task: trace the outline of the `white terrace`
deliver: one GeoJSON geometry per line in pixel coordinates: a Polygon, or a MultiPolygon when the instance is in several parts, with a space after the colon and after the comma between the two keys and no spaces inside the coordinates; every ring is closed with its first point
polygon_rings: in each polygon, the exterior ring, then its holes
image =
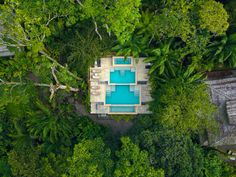
{"type": "MultiPolygon", "coordinates": [[[[114,62],[118,59],[123,59],[125,61],[124,57],[108,57],[106,58],[101,58],[100,61],[96,62],[94,67],[90,68],[90,91],[91,113],[94,114],[148,114],[150,113],[148,104],[152,99],[150,95],[150,87],[148,83],[148,78],[149,80],[148,73],[147,64],[143,62],[144,58],[135,59],[128,56],[129,62],[120,63],[114,62]],[[124,104],[107,104],[106,101],[107,95],[107,91],[112,88],[112,86],[116,87],[116,85],[127,85],[133,91],[137,91],[136,95],[139,99],[139,103],[129,104],[130,105],[124,104]],[[118,68],[130,68],[130,72],[135,72],[135,82],[126,84],[110,83],[110,73],[118,68]]],[[[125,95],[120,94],[121,99],[125,99],[125,95]]],[[[132,100],[127,100],[128,102],[131,101],[132,103],[132,100]]],[[[116,100],[117,102],[117,97],[116,100]]],[[[118,100],[119,102],[119,97],[118,100]]]]}

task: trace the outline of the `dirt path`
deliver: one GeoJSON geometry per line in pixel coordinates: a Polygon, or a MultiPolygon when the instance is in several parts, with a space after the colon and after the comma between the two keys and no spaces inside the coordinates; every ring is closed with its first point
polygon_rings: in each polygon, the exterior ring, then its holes
{"type": "Polygon", "coordinates": [[[109,127],[115,135],[116,134],[123,134],[127,132],[133,125],[133,122],[132,121],[128,121],[128,122],[123,120],[119,121],[116,121],[110,118],[103,119],[99,118],[98,117],[95,121],[93,118],[93,121],[106,127],[109,127]]]}
{"type": "Polygon", "coordinates": [[[78,114],[82,115],[87,116],[93,120],[95,122],[106,127],[110,128],[114,134],[123,134],[127,132],[133,125],[133,123],[132,121],[128,121],[128,122],[123,120],[119,121],[114,120],[109,117],[104,118],[98,117],[99,116],[93,114],[89,114],[86,109],[86,107],[77,101],[73,101],[74,106],[75,104],[75,109],[78,114]]]}

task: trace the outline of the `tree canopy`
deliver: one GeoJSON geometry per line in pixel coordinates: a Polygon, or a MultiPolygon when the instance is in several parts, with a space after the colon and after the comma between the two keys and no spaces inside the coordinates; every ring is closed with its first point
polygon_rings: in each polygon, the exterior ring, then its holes
{"type": "Polygon", "coordinates": [[[121,150],[116,152],[118,159],[114,173],[114,176],[119,177],[127,176],[128,177],[139,177],[143,176],[156,177],[164,177],[164,173],[163,170],[159,169],[157,170],[152,167],[149,162],[148,153],[145,151],[140,150],[138,146],[136,144],[132,143],[130,139],[128,137],[124,137],[120,139],[122,143],[121,150]]]}
{"type": "Polygon", "coordinates": [[[69,176],[73,177],[74,176],[78,177],[80,176],[84,176],[89,177],[96,176],[100,177],[105,176],[111,176],[111,171],[113,164],[113,163],[110,157],[111,155],[111,151],[107,148],[105,146],[104,142],[100,139],[95,139],[93,140],[85,140],[75,146],[73,155],[71,159],[69,159],[69,176]]]}
{"type": "MultiPolygon", "coordinates": [[[[216,106],[212,104],[207,86],[204,82],[209,71],[234,69],[236,65],[236,5],[234,0],[220,1],[208,0],[87,0],[5,0],[0,2],[0,46],[4,56],[6,48],[12,55],[0,58],[0,176],[7,177],[67,177],[77,176],[100,177],[141,177],[145,176],[150,177],[232,177],[236,173],[235,166],[228,162],[230,156],[227,151],[219,151],[215,147],[203,146],[203,141],[207,142],[207,135],[215,133],[218,123],[214,116],[217,110],[216,106]],[[90,68],[100,57],[113,56],[133,56],[136,60],[143,58],[149,68],[149,83],[153,100],[141,104],[149,104],[151,115],[132,115],[131,129],[117,133],[118,126],[111,115],[107,120],[90,114],[90,95],[89,74],[90,68]]],[[[123,119],[129,116],[119,115],[123,119]]],[[[120,125],[127,124],[123,121],[120,125]]]]}
{"type": "Polygon", "coordinates": [[[205,84],[189,84],[180,80],[178,80],[173,80],[163,85],[162,89],[159,89],[156,91],[155,100],[152,104],[153,111],[156,118],[157,123],[161,123],[162,125],[167,127],[174,128],[175,130],[184,134],[188,134],[192,132],[201,132],[206,128],[212,131],[216,125],[214,118],[214,114],[216,110],[214,105],[210,101],[210,97],[207,91],[207,88],[205,84]]]}

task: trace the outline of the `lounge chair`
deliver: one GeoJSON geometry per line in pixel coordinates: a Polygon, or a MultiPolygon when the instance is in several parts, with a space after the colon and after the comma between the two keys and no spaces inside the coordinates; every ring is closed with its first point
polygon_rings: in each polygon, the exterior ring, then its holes
{"type": "Polygon", "coordinates": [[[94,76],[99,76],[99,74],[97,73],[93,73],[94,76]]]}
{"type": "Polygon", "coordinates": [[[95,79],[99,79],[99,76],[96,76],[92,75],[92,78],[95,79]]]}
{"type": "Polygon", "coordinates": [[[100,92],[92,91],[91,94],[92,95],[96,96],[100,95],[100,92]]]}
{"type": "Polygon", "coordinates": [[[90,79],[91,83],[98,83],[99,81],[98,77],[97,79],[92,78],[90,79]]]}
{"type": "Polygon", "coordinates": [[[92,69],[92,73],[100,73],[102,71],[99,69],[92,69]]]}
{"type": "Polygon", "coordinates": [[[91,86],[92,91],[93,90],[97,90],[100,89],[100,86],[91,86]]]}

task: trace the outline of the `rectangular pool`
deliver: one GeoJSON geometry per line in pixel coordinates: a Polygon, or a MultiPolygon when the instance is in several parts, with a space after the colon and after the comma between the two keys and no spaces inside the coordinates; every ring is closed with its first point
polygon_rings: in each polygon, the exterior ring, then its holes
{"type": "Polygon", "coordinates": [[[135,83],[136,80],[135,75],[135,69],[127,68],[114,68],[114,69],[110,71],[110,83],[119,84],[124,84],[135,83]]]}
{"type": "Polygon", "coordinates": [[[139,89],[135,91],[129,88],[132,86],[127,85],[117,85],[116,84],[115,89],[106,92],[106,104],[127,105],[141,104],[140,103],[139,89]]]}
{"type": "Polygon", "coordinates": [[[116,57],[118,58],[114,58],[114,64],[118,65],[122,65],[122,64],[126,65],[130,65],[131,63],[131,58],[129,57],[126,58],[122,57],[116,57]]]}
{"type": "Polygon", "coordinates": [[[110,109],[111,114],[112,112],[117,113],[135,113],[135,106],[111,106],[110,109]]]}

